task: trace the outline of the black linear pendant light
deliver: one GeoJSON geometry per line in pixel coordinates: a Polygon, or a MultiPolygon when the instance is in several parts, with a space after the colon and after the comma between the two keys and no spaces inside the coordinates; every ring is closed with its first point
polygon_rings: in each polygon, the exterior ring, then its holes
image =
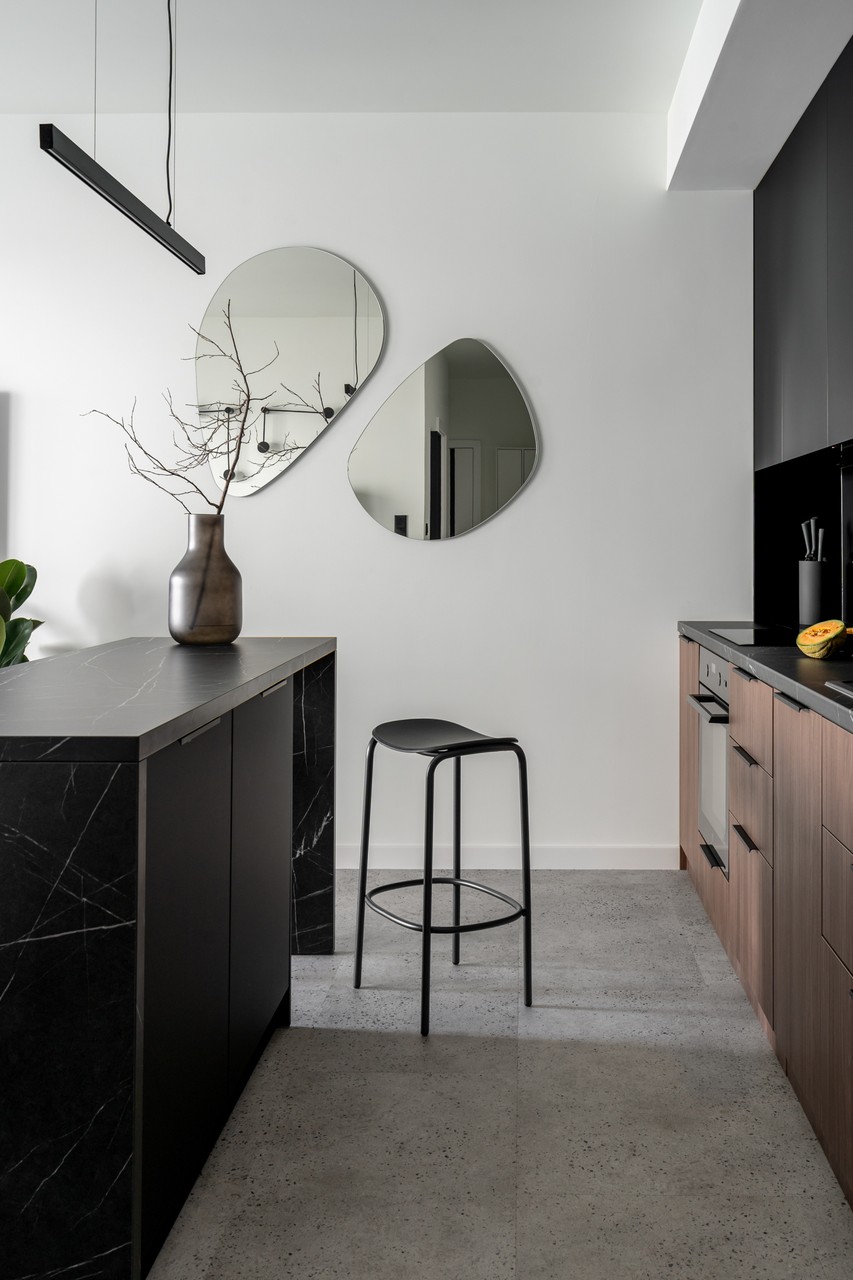
{"type": "MultiPolygon", "coordinates": [[[[39,127],[40,147],[73,173],[198,274],[205,274],[205,257],[175,231],[169,220],[163,220],[91,157],[51,123],[42,123],[39,127]]],[[[169,202],[169,219],[171,218],[172,202],[170,169],[172,124],[173,52],[174,46],[171,5],[171,0],[166,0],[169,26],[169,138],[166,157],[167,190],[169,202]]]]}

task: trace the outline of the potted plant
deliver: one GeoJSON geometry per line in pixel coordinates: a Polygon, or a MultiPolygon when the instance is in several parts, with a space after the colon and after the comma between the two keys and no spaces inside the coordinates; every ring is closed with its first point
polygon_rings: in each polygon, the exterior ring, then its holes
{"type": "Polygon", "coordinates": [[[37,572],[34,567],[17,559],[8,559],[0,563],[0,667],[5,667],[29,661],[24,652],[34,630],[42,624],[40,620],[12,616],[29,597],[37,581],[37,572]]]}

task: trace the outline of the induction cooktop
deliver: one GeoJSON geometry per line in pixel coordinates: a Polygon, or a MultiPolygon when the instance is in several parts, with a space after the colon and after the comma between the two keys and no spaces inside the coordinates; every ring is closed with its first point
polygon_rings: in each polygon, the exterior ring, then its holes
{"type": "Polygon", "coordinates": [[[711,633],[731,643],[741,646],[783,646],[795,643],[796,633],[793,629],[774,625],[763,625],[752,623],[744,623],[729,627],[711,628],[711,633]]]}

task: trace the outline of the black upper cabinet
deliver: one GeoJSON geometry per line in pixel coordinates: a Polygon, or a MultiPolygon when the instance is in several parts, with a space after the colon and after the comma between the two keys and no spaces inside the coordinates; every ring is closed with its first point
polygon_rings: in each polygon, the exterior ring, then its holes
{"type": "Polygon", "coordinates": [[[827,284],[828,322],[829,442],[833,444],[853,439],[853,43],[839,58],[826,83],[828,99],[828,280],[827,284]]]}
{"type": "Polygon", "coordinates": [[[825,86],[817,94],[755,194],[755,465],[762,467],[825,447],[828,442],[827,237],[827,91],[825,86]]]}
{"type": "Polygon", "coordinates": [[[756,470],[782,461],[782,373],[781,298],[783,251],[782,200],[783,174],[777,161],[754,192],[754,442],[756,470]]]}

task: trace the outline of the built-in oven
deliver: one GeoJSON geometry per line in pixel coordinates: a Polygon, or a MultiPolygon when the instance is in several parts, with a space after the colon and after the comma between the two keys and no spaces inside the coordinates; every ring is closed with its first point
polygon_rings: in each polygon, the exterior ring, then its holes
{"type": "Polygon", "coordinates": [[[699,715],[699,755],[698,822],[701,849],[711,866],[718,868],[728,877],[728,808],[727,773],[729,708],[727,663],[708,649],[701,646],[699,664],[699,693],[688,697],[688,702],[699,715]]]}

